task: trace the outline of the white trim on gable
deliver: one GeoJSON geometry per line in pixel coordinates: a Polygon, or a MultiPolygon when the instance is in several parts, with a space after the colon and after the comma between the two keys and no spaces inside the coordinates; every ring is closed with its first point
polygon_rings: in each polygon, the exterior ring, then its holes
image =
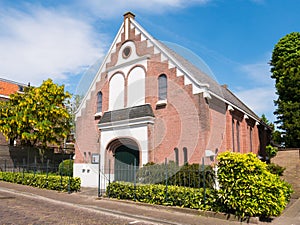
{"type": "Polygon", "coordinates": [[[108,61],[111,54],[111,53],[116,51],[116,43],[120,42],[121,40],[121,33],[123,32],[124,28],[124,21],[118,31],[118,32],[105,57],[102,63],[87,92],[77,110],[75,113],[75,122],[77,118],[81,116],[81,110],[86,107],[86,101],[90,99],[91,95],[90,97],[92,91],[95,90],[97,81],[99,81],[101,77],[102,72],[104,72],[106,68],[105,68],[107,63],[111,61],[108,61]]]}

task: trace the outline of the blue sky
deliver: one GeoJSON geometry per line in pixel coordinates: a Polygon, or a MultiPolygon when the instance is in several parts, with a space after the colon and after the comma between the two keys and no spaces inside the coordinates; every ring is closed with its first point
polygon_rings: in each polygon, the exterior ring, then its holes
{"type": "Polygon", "coordinates": [[[151,35],[160,40],[175,43],[189,49],[203,59],[213,72],[216,80],[221,84],[227,84],[229,88],[260,116],[264,113],[270,121],[274,121],[273,112],[275,108],[273,102],[276,98],[273,80],[270,78],[269,63],[273,48],[280,38],[293,31],[300,32],[300,1],[294,0],[213,0],[149,0],[145,1],[135,0],[120,1],[116,0],[105,1],[101,0],[46,0],[42,1],[34,0],[0,0],[0,77],[24,83],[30,82],[34,85],[40,85],[42,81],[51,78],[57,83],[66,85],[67,90],[74,93],[82,74],[100,58],[105,55],[123,20],[123,14],[128,11],[132,11],[136,16],[137,22],[145,28],[151,35]]]}

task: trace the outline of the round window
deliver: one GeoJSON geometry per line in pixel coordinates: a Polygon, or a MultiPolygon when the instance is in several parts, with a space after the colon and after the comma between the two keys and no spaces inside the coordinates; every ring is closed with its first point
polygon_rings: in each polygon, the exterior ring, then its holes
{"type": "Polygon", "coordinates": [[[124,58],[128,58],[130,56],[131,52],[131,47],[128,46],[124,48],[123,52],[123,56],[124,58]]]}

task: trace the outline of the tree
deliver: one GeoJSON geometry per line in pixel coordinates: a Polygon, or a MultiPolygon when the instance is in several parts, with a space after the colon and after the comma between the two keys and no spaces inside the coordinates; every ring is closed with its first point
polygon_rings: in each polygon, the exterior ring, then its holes
{"type": "Polygon", "coordinates": [[[266,118],[265,114],[262,114],[261,119],[264,123],[268,125],[272,130],[271,143],[274,146],[281,146],[281,145],[283,141],[281,137],[281,132],[278,130],[276,130],[275,125],[266,118]]]}
{"type": "Polygon", "coordinates": [[[59,86],[53,83],[51,79],[44,81],[40,87],[29,87],[25,88],[24,93],[15,93],[11,95],[9,101],[0,103],[0,132],[2,132],[7,139],[18,140],[21,144],[23,146],[37,147],[44,150],[49,144],[60,144],[67,136],[69,134],[71,125],[70,120],[71,117],[66,106],[69,98],[71,97],[69,93],[64,91],[64,86],[59,86]]]}
{"type": "Polygon", "coordinates": [[[275,86],[277,91],[278,99],[274,101],[277,108],[274,113],[277,117],[277,121],[274,122],[280,125],[277,127],[283,131],[283,137],[286,147],[300,147],[300,32],[293,32],[280,39],[278,43],[275,45],[272,56],[271,63],[270,61],[272,75],[271,76],[275,81],[275,86]]]}

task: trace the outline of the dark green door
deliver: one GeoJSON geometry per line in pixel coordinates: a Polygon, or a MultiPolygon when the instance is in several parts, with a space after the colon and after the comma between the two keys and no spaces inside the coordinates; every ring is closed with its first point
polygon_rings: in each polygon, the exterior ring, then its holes
{"type": "Polygon", "coordinates": [[[133,182],[134,180],[135,172],[137,171],[139,163],[139,152],[137,148],[125,146],[121,146],[116,149],[115,154],[115,167],[114,165],[115,173],[115,181],[122,181],[133,182]]]}

